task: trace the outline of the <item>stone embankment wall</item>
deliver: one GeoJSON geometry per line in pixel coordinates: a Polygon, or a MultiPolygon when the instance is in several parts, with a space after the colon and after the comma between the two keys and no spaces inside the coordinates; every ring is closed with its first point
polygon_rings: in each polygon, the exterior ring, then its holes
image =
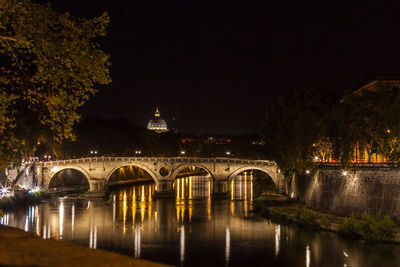
{"type": "Polygon", "coordinates": [[[352,213],[359,214],[366,212],[374,214],[387,214],[391,216],[396,220],[400,220],[400,169],[392,168],[388,165],[378,164],[370,165],[365,164],[356,166],[351,170],[344,172],[343,167],[336,165],[326,165],[320,166],[313,172],[294,177],[291,181],[288,181],[287,192],[289,196],[305,202],[310,206],[319,209],[348,215],[352,213]]]}

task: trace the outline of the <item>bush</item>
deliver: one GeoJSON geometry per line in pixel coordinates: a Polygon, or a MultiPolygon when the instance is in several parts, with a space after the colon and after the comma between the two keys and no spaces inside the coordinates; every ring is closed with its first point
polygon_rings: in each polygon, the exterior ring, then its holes
{"type": "Polygon", "coordinates": [[[0,209],[10,209],[15,208],[20,206],[33,205],[40,203],[43,200],[47,198],[52,197],[51,196],[50,192],[44,189],[40,189],[39,191],[33,192],[27,192],[20,195],[4,198],[0,200],[0,209]]]}
{"type": "Polygon", "coordinates": [[[371,215],[367,213],[364,213],[361,218],[361,221],[356,219],[353,214],[349,217],[345,219],[339,227],[339,233],[352,238],[363,238],[370,241],[379,241],[386,240],[393,236],[393,232],[395,225],[394,221],[387,215],[383,217],[378,217],[371,215]]]}
{"type": "Polygon", "coordinates": [[[321,219],[321,226],[325,227],[326,228],[331,224],[327,216],[323,216],[321,219]]]}
{"type": "Polygon", "coordinates": [[[362,235],[360,235],[361,228],[361,224],[354,216],[354,214],[351,214],[351,216],[344,219],[342,223],[340,224],[339,229],[339,233],[345,236],[352,238],[358,238],[362,235]]]}
{"type": "Polygon", "coordinates": [[[372,241],[380,241],[385,240],[393,236],[393,230],[395,226],[395,224],[393,220],[387,215],[381,218],[370,215],[371,214],[364,213],[362,216],[363,223],[362,228],[362,233],[365,239],[372,241]]]}
{"type": "Polygon", "coordinates": [[[303,208],[297,212],[296,216],[297,222],[300,226],[315,227],[319,227],[318,223],[316,221],[316,217],[315,213],[311,210],[305,207],[303,208]]]}

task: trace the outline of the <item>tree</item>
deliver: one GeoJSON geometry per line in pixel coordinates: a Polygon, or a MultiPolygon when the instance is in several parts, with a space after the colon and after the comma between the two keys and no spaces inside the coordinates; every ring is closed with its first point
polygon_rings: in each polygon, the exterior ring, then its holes
{"type": "Polygon", "coordinates": [[[97,38],[105,36],[109,18],[106,13],[98,17],[90,19],[82,19],[76,18],[67,13],[63,14],[53,10],[49,5],[36,4],[28,0],[1,0],[0,5],[0,62],[1,66],[0,79],[0,168],[7,166],[11,162],[18,162],[25,152],[35,147],[41,130],[49,130],[55,142],[61,143],[65,140],[74,140],[73,126],[79,119],[78,109],[97,91],[96,85],[100,84],[104,85],[110,83],[109,68],[110,64],[108,55],[100,49],[97,38]]]}
{"type": "Polygon", "coordinates": [[[346,165],[355,159],[355,151],[357,147],[361,151],[365,150],[368,155],[368,162],[371,162],[372,156],[375,152],[387,156],[393,161],[398,161],[400,159],[396,152],[398,149],[397,140],[400,135],[400,90],[398,88],[382,84],[377,84],[374,90],[365,90],[361,92],[351,93],[346,94],[342,101],[335,106],[332,117],[334,120],[334,130],[329,133],[330,138],[333,144],[334,155],[342,164],[346,165]]]}
{"type": "Polygon", "coordinates": [[[326,148],[326,132],[329,119],[330,110],[334,102],[333,97],[318,89],[310,89],[294,93],[280,100],[275,104],[267,108],[266,117],[264,122],[263,133],[265,141],[266,152],[270,159],[275,160],[280,167],[285,171],[296,171],[300,172],[313,167],[313,161],[314,157],[322,153],[318,150],[322,147],[326,148]]]}

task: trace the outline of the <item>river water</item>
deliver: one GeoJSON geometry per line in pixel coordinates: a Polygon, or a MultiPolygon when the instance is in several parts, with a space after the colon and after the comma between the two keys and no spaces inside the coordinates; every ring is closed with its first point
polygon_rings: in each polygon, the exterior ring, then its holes
{"type": "Polygon", "coordinates": [[[373,244],[342,239],[335,234],[324,232],[313,232],[289,226],[277,224],[252,214],[252,184],[237,183],[232,185],[242,193],[229,200],[211,200],[210,195],[211,185],[207,182],[197,186],[194,178],[178,178],[175,184],[176,198],[155,200],[151,198],[155,188],[154,183],[143,184],[116,189],[111,192],[109,200],[92,200],[81,198],[59,198],[28,208],[6,213],[1,218],[0,223],[33,232],[45,239],[51,238],[73,242],[96,249],[103,249],[118,252],[134,257],[180,266],[355,266],[400,266],[400,246],[385,244],[373,244]]]}

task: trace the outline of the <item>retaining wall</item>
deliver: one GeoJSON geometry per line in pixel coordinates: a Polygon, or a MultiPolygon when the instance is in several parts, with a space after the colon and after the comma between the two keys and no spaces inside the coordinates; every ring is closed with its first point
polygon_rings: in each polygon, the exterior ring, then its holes
{"type": "Polygon", "coordinates": [[[318,209],[327,210],[348,215],[352,213],[359,214],[366,212],[377,214],[388,214],[395,219],[400,220],[400,169],[391,168],[387,165],[373,165],[356,166],[353,170],[348,170],[346,175],[344,175],[342,166],[319,166],[316,171],[309,174],[305,174],[295,177],[288,183],[287,190],[288,195],[305,202],[309,205],[318,209]]]}

